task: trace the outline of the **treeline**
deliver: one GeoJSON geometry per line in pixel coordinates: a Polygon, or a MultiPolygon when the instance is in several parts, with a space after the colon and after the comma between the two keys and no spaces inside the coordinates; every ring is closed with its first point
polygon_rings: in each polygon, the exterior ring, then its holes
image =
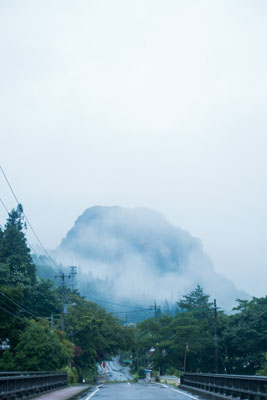
{"type": "Polygon", "coordinates": [[[150,368],[162,374],[174,374],[179,375],[182,371],[210,373],[226,373],[230,374],[267,375],[267,296],[263,298],[254,298],[250,301],[239,300],[237,306],[232,315],[228,315],[218,308],[215,315],[214,304],[209,301],[209,296],[205,294],[198,285],[195,290],[182,298],[177,304],[177,312],[174,317],[167,314],[141,322],[136,328],[136,338],[134,355],[133,370],[142,376],[144,368],[150,368]],[[217,336],[215,341],[215,331],[217,336]]]}
{"type": "Polygon", "coordinates": [[[107,358],[117,354],[119,350],[126,350],[133,347],[133,329],[122,326],[120,322],[109,313],[96,304],[86,300],[77,293],[65,288],[66,298],[69,305],[68,311],[65,315],[65,330],[61,331],[61,288],[56,286],[52,280],[38,279],[24,232],[26,227],[24,223],[22,206],[20,205],[10,212],[5,227],[0,230],[0,371],[15,371],[68,370],[70,378],[73,382],[85,379],[92,380],[95,374],[97,363],[107,358]]]}

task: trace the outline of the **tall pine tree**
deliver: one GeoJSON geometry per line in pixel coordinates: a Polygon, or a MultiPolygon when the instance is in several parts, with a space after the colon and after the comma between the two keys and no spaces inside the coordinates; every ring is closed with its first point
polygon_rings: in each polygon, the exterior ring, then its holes
{"type": "Polygon", "coordinates": [[[15,210],[14,208],[9,214],[4,231],[1,232],[0,237],[0,265],[2,265],[2,269],[6,270],[6,276],[7,284],[11,285],[30,286],[35,284],[36,280],[36,269],[31,257],[30,250],[27,246],[26,239],[23,229],[27,227],[23,220],[23,209],[20,203],[15,210]]]}

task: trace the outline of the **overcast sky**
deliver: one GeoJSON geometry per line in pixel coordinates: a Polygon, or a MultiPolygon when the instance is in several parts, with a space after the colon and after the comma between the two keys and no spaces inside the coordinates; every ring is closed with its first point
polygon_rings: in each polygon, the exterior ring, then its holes
{"type": "MultiPolygon", "coordinates": [[[[47,248],[55,248],[85,208],[95,205],[145,206],[160,212],[173,224],[200,238],[217,271],[229,278],[240,288],[255,296],[266,296],[267,264],[267,156],[267,121],[266,104],[267,78],[267,0],[39,0],[0,0],[0,162],[37,233],[47,248]]],[[[0,176],[1,198],[10,209],[16,204],[3,180],[0,176]]],[[[0,223],[4,225],[6,214],[0,203],[0,223]]]]}

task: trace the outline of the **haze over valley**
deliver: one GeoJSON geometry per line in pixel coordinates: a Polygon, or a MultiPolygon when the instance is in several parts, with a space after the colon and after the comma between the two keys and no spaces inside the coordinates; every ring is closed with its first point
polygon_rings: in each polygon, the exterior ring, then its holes
{"type": "MultiPolygon", "coordinates": [[[[237,289],[234,284],[223,276],[215,272],[212,262],[203,250],[201,241],[185,231],[170,224],[161,214],[145,208],[138,208],[132,209],[120,207],[110,207],[96,206],[87,209],[75,222],[58,248],[53,251],[53,255],[59,264],[66,266],[71,265],[77,265],[79,271],[77,279],[78,287],[82,294],[90,298],[111,300],[121,303],[132,303],[142,305],[149,305],[155,301],[163,307],[165,300],[173,306],[181,296],[192,290],[199,284],[212,298],[216,298],[218,303],[223,309],[230,311],[238,298],[249,298],[245,292],[237,289]]],[[[39,270],[43,269],[40,263],[39,270]]]]}

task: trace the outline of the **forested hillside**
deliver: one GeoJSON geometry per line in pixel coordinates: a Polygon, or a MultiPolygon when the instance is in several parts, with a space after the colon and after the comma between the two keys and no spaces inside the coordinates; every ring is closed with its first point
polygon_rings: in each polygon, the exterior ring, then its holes
{"type": "Polygon", "coordinates": [[[0,370],[33,370],[38,371],[67,369],[71,380],[75,381],[82,380],[83,376],[91,380],[96,370],[96,363],[114,355],[120,350],[126,350],[133,345],[133,330],[122,326],[119,321],[96,304],[86,300],[77,293],[65,288],[65,302],[69,304],[68,310],[65,316],[65,331],[61,330],[62,295],[61,288],[55,286],[53,280],[39,279],[36,274],[36,268],[33,263],[24,232],[26,227],[23,220],[23,210],[21,204],[10,212],[5,227],[0,230],[0,370]]]}
{"type": "Polygon", "coordinates": [[[201,241],[182,229],[171,224],[160,214],[152,210],[144,208],[137,208],[133,209],[116,206],[112,207],[97,206],[86,209],[74,224],[53,254],[57,261],[67,265],[71,259],[75,266],[79,264],[83,277],[79,283],[79,287],[84,294],[92,290],[92,286],[98,289],[98,297],[103,298],[108,292],[113,297],[129,303],[133,302],[146,304],[156,298],[161,305],[167,299],[169,303],[174,303],[177,299],[178,293],[184,294],[192,290],[198,284],[212,296],[217,298],[223,308],[230,311],[235,304],[236,298],[248,299],[249,297],[244,291],[237,289],[232,282],[216,272],[210,259],[204,252],[201,241]],[[95,283],[91,286],[92,278],[102,279],[102,285],[95,283]]]}

